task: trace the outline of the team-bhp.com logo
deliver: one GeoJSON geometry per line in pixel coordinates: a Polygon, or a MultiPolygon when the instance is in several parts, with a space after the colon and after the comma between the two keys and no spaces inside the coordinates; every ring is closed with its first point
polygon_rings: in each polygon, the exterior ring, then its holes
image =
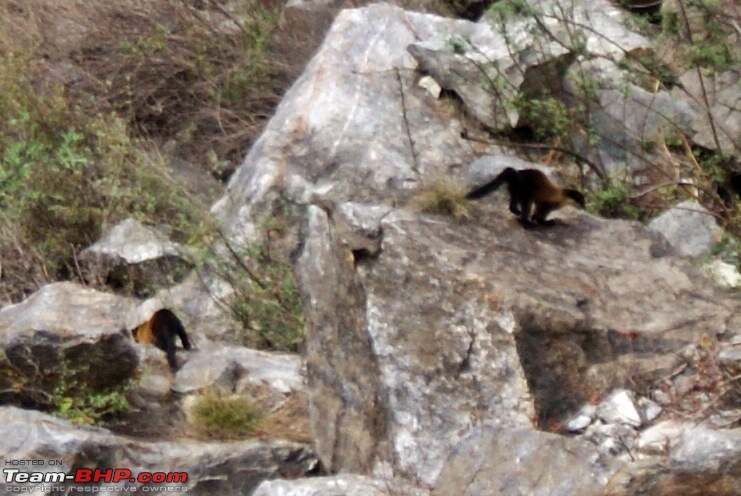
{"type": "MultiPolygon", "coordinates": [[[[119,491],[133,492],[138,490],[144,492],[158,492],[187,491],[188,474],[184,472],[142,472],[134,473],[131,469],[120,468],[99,469],[79,468],[69,473],[59,470],[30,471],[19,468],[6,466],[3,470],[6,484],[12,484],[16,486],[6,486],[6,492],[31,492],[29,487],[24,487],[25,484],[40,484],[47,485],[68,484],[71,491],[78,491],[91,492],[91,489],[102,492],[119,491]],[[91,488],[89,484],[120,484],[115,487],[100,486],[91,488]],[[148,485],[139,487],[125,485],[127,483],[146,484],[148,485]],[[86,484],[86,487],[75,487],[74,484],[86,484]],[[177,483],[181,486],[171,486],[177,483]]],[[[14,461],[13,465],[55,465],[41,460],[24,460],[24,462],[37,462],[35,463],[18,463],[14,461]]]]}

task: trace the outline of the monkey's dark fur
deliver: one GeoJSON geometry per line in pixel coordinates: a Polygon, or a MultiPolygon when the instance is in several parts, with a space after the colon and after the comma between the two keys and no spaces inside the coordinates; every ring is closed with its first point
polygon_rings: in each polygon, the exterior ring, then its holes
{"type": "Polygon", "coordinates": [[[503,183],[507,183],[510,199],[509,211],[519,216],[519,222],[526,227],[531,227],[536,224],[545,225],[552,225],[556,222],[545,220],[548,214],[572,201],[577,205],[584,208],[585,200],[582,193],[573,189],[562,188],[550,181],[544,173],[536,169],[527,169],[519,170],[509,167],[491,181],[470,191],[466,196],[467,199],[479,199],[497,190],[503,183]],[[535,209],[531,216],[533,204],[535,209]]]}
{"type": "Polygon", "coordinates": [[[162,350],[166,352],[168,363],[171,370],[175,371],[178,367],[175,351],[176,351],[176,336],[179,336],[185,350],[190,350],[191,346],[183,324],[175,314],[170,309],[161,309],[154,313],[148,321],[136,327],[132,332],[135,342],[153,344],[162,350]]]}

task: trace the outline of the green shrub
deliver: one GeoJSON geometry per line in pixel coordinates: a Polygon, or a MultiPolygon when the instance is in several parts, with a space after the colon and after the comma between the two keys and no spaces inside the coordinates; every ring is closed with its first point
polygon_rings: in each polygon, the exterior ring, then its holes
{"type": "Polygon", "coordinates": [[[620,183],[589,195],[590,210],[591,210],[602,216],[612,218],[624,218],[637,220],[644,217],[643,212],[631,202],[631,196],[632,190],[625,182],[620,183]]]}
{"type": "Polygon", "coordinates": [[[533,131],[537,140],[544,141],[554,138],[560,138],[566,141],[573,120],[567,107],[559,100],[553,97],[547,96],[537,97],[526,97],[522,95],[518,95],[515,99],[514,104],[520,115],[520,120],[529,126],[533,131]]]}
{"type": "Polygon", "coordinates": [[[227,254],[216,255],[212,252],[208,254],[212,259],[209,264],[217,274],[229,283],[235,292],[225,303],[236,320],[242,324],[243,330],[239,340],[240,344],[256,348],[296,352],[304,337],[303,314],[297,283],[291,265],[281,259],[279,254],[274,254],[265,246],[255,246],[242,250],[235,250],[227,241],[223,241],[227,254]]]}
{"type": "Polygon", "coordinates": [[[32,406],[78,424],[100,424],[116,418],[131,409],[125,395],[130,386],[130,380],[123,380],[115,384],[101,385],[92,385],[85,379],[90,377],[89,365],[73,365],[76,360],[63,356],[61,350],[58,350],[41,363],[26,350],[25,364],[19,366],[11,364],[4,355],[0,361],[0,381],[4,386],[2,393],[4,403],[32,406]]]}
{"type": "Polygon", "coordinates": [[[130,410],[130,406],[125,396],[123,388],[101,392],[90,392],[82,390],[76,385],[72,385],[62,382],[53,393],[54,405],[53,414],[79,424],[100,424],[104,421],[130,410]]]}
{"type": "Polygon", "coordinates": [[[0,255],[4,261],[5,291],[11,300],[19,298],[39,285],[56,279],[73,277],[77,272],[75,257],[79,251],[97,240],[103,229],[129,216],[154,224],[166,222],[184,239],[189,238],[200,222],[200,215],[170,178],[161,158],[147,150],[145,142],[131,138],[123,120],[112,115],[84,115],[80,109],[70,108],[59,92],[49,94],[37,93],[23,66],[29,58],[15,53],[0,53],[0,111],[6,118],[0,124],[0,237],[0,255]]]}

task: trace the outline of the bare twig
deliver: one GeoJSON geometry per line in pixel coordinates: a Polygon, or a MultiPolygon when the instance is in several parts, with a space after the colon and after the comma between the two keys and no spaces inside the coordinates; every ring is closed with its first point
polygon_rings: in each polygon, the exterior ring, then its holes
{"type": "Polygon", "coordinates": [[[398,67],[395,71],[396,78],[399,86],[400,102],[401,106],[404,129],[408,140],[413,161],[412,169],[419,179],[420,173],[418,158],[413,138],[412,137],[407,114],[407,109],[405,93],[402,79],[398,67]]]}
{"type": "Polygon", "coordinates": [[[502,140],[487,139],[470,136],[465,129],[461,134],[462,138],[470,141],[474,141],[486,144],[507,147],[532,149],[537,150],[547,150],[560,152],[570,156],[588,165],[602,181],[607,183],[607,178],[603,171],[592,161],[580,154],[564,147],[535,143],[524,143],[510,142],[502,140]]]}

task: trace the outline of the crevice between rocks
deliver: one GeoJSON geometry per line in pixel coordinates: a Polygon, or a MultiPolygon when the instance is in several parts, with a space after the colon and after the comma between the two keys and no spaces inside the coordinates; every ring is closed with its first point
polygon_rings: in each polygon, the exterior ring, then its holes
{"type": "Polygon", "coordinates": [[[515,336],[517,349],[535,407],[538,428],[557,433],[564,419],[577,411],[583,404],[597,402],[611,389],[621,387],[637,387],[657,379],[671,362],[671,351],[679,348],[682,343],[634,332],[623,333],[611,329],[605,330],[575,327],[569,328],[561,325],[550,327],[529,316],[523,316],[515,336]]]}

